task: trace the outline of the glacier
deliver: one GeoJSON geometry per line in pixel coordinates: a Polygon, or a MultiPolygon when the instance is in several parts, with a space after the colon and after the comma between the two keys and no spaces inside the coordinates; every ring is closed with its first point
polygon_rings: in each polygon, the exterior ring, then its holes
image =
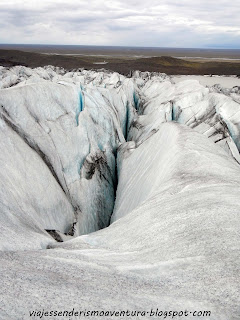
{"type": "Polygon", "coordinates": [[[240,92],[235,88],[225,89],[218,86],[203,86],[196,79],[177,82],[166,74],[135,71],[128,77],[102,69],[98,71],[74,70],[69,72],[61,68],[49,66],[33,69],[17,66],[10,68],[0,67],[0,211],[1,287],[3,293],[1,319],[29,319],[29,310],[52,309],[66,310],[68,306],[90,310],[98,309],[111,310],[117,309],[146,310],[157,307],[166,310],[211,310],[211,320],[239,320],[239,271],[240,201],[240,92]]]}

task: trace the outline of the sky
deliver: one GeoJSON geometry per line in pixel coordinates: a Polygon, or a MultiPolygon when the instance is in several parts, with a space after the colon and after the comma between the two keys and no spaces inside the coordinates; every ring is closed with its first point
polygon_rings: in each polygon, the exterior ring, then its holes
{"type": "Polygon", "coordinates": [[[240,0],[231,1],[227,0],[144,0],[130,0],[126,1],[110,0],[9,0],[0,0],[0,43],[37,44],[95,45],[139,46],[152,47],[210,48],[240,48],[240,0]]]}

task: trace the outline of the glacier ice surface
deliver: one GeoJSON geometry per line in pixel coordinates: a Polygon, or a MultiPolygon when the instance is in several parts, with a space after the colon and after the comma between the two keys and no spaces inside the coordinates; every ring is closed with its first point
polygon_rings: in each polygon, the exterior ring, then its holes
{"type": "Polygon", "coordinates": [[[69,306],[84,309],[118,309],[147,310],[158,307],[164,310],[211,310],[211,320],[239,320],[239,266],[240,204],[239,200],[240,184],[240,94],[236,88],[206,87],[195,80],[176,82],[164,74],[135,71],[130,78],[103,70],[98,72],[94,71],[78,70],[67,72],[60,68],[48,67],[32,69],[18,66],[11,68],[0,68],[0,197],[1,289],[3,293],[1,319],[28,318],[29,310],[52,309],[66,310],[69,306]],[[65,242],[57,244],[47,230],[53,230],[65,242]]]}

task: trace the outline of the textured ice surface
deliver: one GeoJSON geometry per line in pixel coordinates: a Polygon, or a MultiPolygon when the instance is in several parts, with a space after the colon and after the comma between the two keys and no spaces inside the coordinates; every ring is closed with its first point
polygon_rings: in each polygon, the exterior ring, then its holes
{"type": "Polygon", "coordinates": [[[81,70],[69,72],[59,68],[48,67],[33,69],[18,66],[10,69],[0,68],[0,220],[1,252],[1,289],[2,293],[0,319],[29,319],[29,310],[66,310],[73,308],[83,310],[152,310],[212,310],[211,320],[239,320],[239,301],[240,169],[239,165],[240,135],[240,97],[238,88],[204,87],[195,80],[182,81],[176,84],[165,74],[134,72],[130,78],[103,70],[98,72],[81,70]],[[58,245],[46,230],[53,230],[64,242],[58,245]],[[46,250],[47,245],[53,249],[46,250]]]}
{"type": "Polygon", "coordinates": [[[197,80],[203,85],[212,86],[217,85],[221,86],[224,90],[228,89],[232,90],[233,86],[234,87],[240,86],[240,78],[237,76],[228,76],[208,75],[203,75],[205,76],[197,75],[180,75],[178,76],[171,76],[172,79],[173,77],[174,82],[180,82],[184,80],[197,80]]]}
{"type": "Polygon", "coordinates": [[[161,82],[161,79],[149,79],[141,89],[140,94],[141,99],[140,108],[140,114],[138,119],[135,119],[130,132],[131,139],[141,141],[141,135],[145,136],[158,129],[162,122],[175,121],[184,124],[205,135],[215,142],[219,144],[240,163],[239,149],[240,125],[239,117],[240,113],[240,106],[236,99],[222,93],[216,93],[215,88],[207,88],[201,85],[195,80],[187,80],[174,84],[168,81],[161,82]],[[140,126],[146,128],[143,130],[139,130],[140,126]]]}

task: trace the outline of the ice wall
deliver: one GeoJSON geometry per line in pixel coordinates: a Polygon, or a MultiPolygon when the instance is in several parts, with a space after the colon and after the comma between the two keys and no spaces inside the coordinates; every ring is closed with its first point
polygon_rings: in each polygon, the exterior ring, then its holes
{"type": "Polygon", "coordinates": [[[1,149],[8,151],[1,154],[1,187],[0,197],[3,202],[1,220],[1,233],[3,249],[45,247],[52,239],[44,230],[57,230],[62,233],[78,235],[95,231],[108,226],[114,205],[117,182],[116,167],[116,155],[118,146],[125,141],[126,134],[135,110],[133,96],[133,80],[125,79],[121,82],[118,75],[111,74],[107,75],[103,74],[106,78],[105,84],[96,86],[102,80],[96,79],[99,74],[91,73],[64,74],[59,80],[60,74],[48,69],[39,69],[34,72],[25,68],[16,68],[14,78],[18,77],[20,84],[0,90],[1,128],[1,149]],[[26,242],[21,239],[27,238],[26,242]]]}

